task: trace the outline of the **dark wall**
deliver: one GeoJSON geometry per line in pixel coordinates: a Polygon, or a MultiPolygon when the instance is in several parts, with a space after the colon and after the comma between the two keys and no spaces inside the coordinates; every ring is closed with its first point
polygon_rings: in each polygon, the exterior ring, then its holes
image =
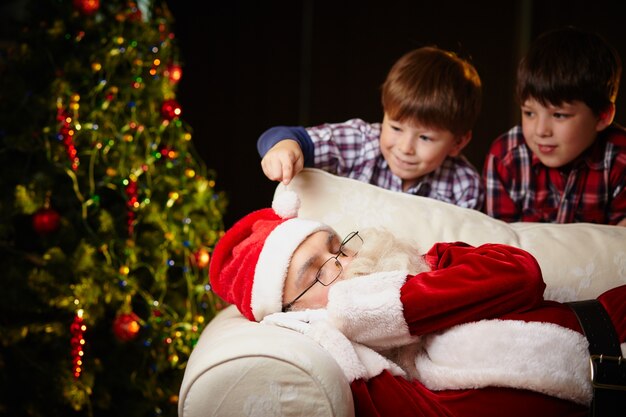
{"type": "MultiPolygon", "coordinates": [[[[178,39],[183,67],[183,78],[179,86],[178,99],[183,107],[183,117],[194,129],[194,142],[205,162],[217,172],[217,188],[226,192],[230,201],[225,220],[227,226],[250,211],[269,206],[276,185],[263,176],[255,141],[265,129],[278,124],[309,126],[325,122],[340,122],[357,116],[374,123],[383,119],[378,89],[392,63],[408,50],[425,45],[434,45],[451,50],[468,59],[477,67],[483,81],[483,109],[465,154],[480,169],[491,140],[517,122],[519,112],[513,97],[515,70],[519,58],[532,38],[548,29],[569,24],[600,32],[615,46],[626,62],[626,37],[623,33],[624,18],[621,12],[621,0],[580,0],[440,1],[268,0],[264,1],[236,0],[207,2],[201,12],[199,3],[191,0],[168,0],[175,19],[174,31],[178,39]]],[[[22,0],[10,0],[0,6],[0,40],[12,37],[8,17],[20,11],[22,0]]],[[[616,121],[626,124],[626,92],[618,97],[616,121]]]]}
{"type": "Polygon", "coordinates": [[[467,156],[479,167],[489,142],[512,124],[514,115],[512,99],[511,80],[518,54],[518,25],[521,5],[498,2],[488,10],[482,10],[471,3],[406,1],[402,2],[368,2],[343,1],[239,1],[212,3],[208,13],[200,13],[191,1],[170,1],[177,23],[175,27],[184,60],[184,75],[179,88],[179,100],[183,106],[184,118],[193,126],[195,142],[206,163],[218,173],[218,185],[229,194],[230,204],[226,218],[227,225],[253,209],[269,206],[275,184],[266,179],[261,170],[255,141],[266,128],[279,124],[296,125],[312,125],[324,122],[340,122],[356,116],[372,122],[382,120],[379,87],[393,62],[409,49],[430,44],[455,51],[475,64],[483,80],[484,98],[483,114],[474,132],[475,139],[467,149],[467,156]]]}
{"type": "Polygon", "coordinates": [[[270,205],[275,185],[265,178],[260,167],[260,159],[256,150],[256,139],[263,130],[277,123],[297,123],[299,111],[300,65],[303,11],[299,1],[244,1],[210,2],[208,12],[200,12],[198,2],[173,0],[170,7],[176,18],[175,28],[183,60],[183,77],[179,85],[178,100],[182,106],[184,119],[193,127],[195,144],[208,166],[217,172],[217,188],[226,191],[229,203],[225,220],[227,226],[250,211],[270,205]]]}
{"type": "MultiPolygon", "coordinates": [[[[256,138],[266,129],[275,125],[313,125],[324,122],[340,122],[356,116],[372,122],[382,119],[379,87],[392,63],[405,52],[416,47],[432,44],[454,51],[473,62],[482,77],[484,95],[482,112],[474,131],[474,138],[464,153],[480,169],[491,141],[518,121],[518,110],[513,94],[515,71],[519,58],[531,39],[547,29],[570,24],[601,32],[618,50],[626,61],[626,37],[620,31],[624,18],[617,12],[620,2],[603,0],[592,1],[562,0],[545,2],[516,0],[507,2],[409,1],[368,2],[323,0],[291,0],[210,2],[208,12],[199,12],[196,2],[173,0],[170,5],[176,19],[175,28],[185,65],[179,93],[185,119],[193,126],[195,143],[209,167],[216,170],[218,187],[227,192],[230,202],[226,218],[227,226],[250,211],[270,205],[275,184],[264,178],[256,148],[256,138]]],[[[617,122],[626,122],[626,108],[622,94],[618,102],[617,122]]]]}

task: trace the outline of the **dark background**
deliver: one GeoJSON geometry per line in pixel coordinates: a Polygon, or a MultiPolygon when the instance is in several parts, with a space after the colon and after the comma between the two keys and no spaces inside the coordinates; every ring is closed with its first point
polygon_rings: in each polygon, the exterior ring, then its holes
{"type": "MultiPolygon", "coordinates": [[[[474,130],[474,138],[464,153],[480,169],[491,141],[518,122],[519,112],[513,93],[516,66],[528,43],[544,30],[570,25],[597,31],[618,49],[622,60],[626,61],[626,35],[622,1],[593,1],[562,0],[540,1],[386,1],[288,0],[207,2],[208,12],[200,12],[198,2],[171,0],[170,7],[176,19],[175,28],[184,63],[178,98],[183,108],[183,118],[193,126],[196,146],[209,167],[217,172],[217,187],[228,194],[230,203],[225,220],[228,226],[250,211],[270,205],[275,185],[263,175],[256,147],[256,139],[266,129],[275,125],[314,125],[325,122],[341,122],[357,116],[373,123],[382,119],[379,88],[393,62],[410,49],[430,44],[454,51],[475,64],[483,83],[483,105],[481,115],[474,130]]],[[[626,122],[626,104],[622,93],[618,98],[616,122],[626,122]]]]}
{"type": "MultiPolygon", "coordinates": [[[[340,122],[356,117],[372,122],[381,122],[380,87],[391,65],[405,52],[424,45],[435,45],[455,52],[475,64],[483,82],[483,108],[465,155],[481,170],[484,157],[492,140],[518,122],[519,112],[513,96],[516,66],[531,40],[546,30],[567,25],[597,31],[614,45],[626,63],[626,23],[623,0],[579,0],[435,1],[237,0],[199,2],[191,0],[167,0],[175,19],[174,30],[180,48],[183,77],[179,85],[177,98],[183,109],[182,118],[193,127],[194,142],[203,160],[217,175],[217,189],[226,192],[229,203],[224,221],[227,227],[250,211],[270,205],[276,184],[268,180],[262,172],[256,146],[257,137],[269,127],[277,125],[314,125],[326,122],[340,122]]],[[[9,13],[19,14],[19,5],[25,0],[0,0],[0,24],[9,18],[9,13]]],[[[626,125],[626,92],[618,96],[616,122],[626,125]]],[[[0,41],[11,36],[7,25],[0,26],[0,41]]]]}

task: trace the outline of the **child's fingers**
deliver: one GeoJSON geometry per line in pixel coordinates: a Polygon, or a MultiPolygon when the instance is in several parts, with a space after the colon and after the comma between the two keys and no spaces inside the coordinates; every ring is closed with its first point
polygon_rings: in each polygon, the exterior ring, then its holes
{"type": "Polygon", "coordinates": [[[273,181],[282,181],[283,177],[283,173],[282,164],[280,158],[276,156],[270,155],[266,155],[261,162],[262,169],[267,178],[273,181]]]}
{"type": "Polygon", "coordinates": [[[284,185],[288,185],[294,175],[294,169],[293,165],[290,160],[286,161],[283,161],[282,166],[282,170],[281,174],[282,178],[282,182],[284,185]]]}
{"type": "Polygon", "coordinates": [[[295,175],[300,172],[303,168],[303,159],[301,154],[293,153],[288,153],[282,161],[282,181],[284,185],[288,185],[295,175]]]}
{"type": "Polygon", "coordinates": [[[293,178],[296,175],[303,169],[303,159],[301,156],[295,155],[295,159],[290,159],[289,163],[283,164],[283,184],[287,185],[293,178]]]}
{"type": "Polygon", "coordinates": [[[261,161],[262,168],[264,173],[270,180],[283,182],[283,184],[287,185],[297,173],[301,171],[303,167],[303,157],[297,153],[291,152],[274,152],[270,151],[261,161]]]}

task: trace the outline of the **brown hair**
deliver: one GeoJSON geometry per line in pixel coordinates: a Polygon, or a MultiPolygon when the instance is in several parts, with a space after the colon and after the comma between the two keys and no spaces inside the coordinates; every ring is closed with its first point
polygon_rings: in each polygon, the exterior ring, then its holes
{"type": "Polygon", "coordinates": [[[384,110],[391,119],[401,121],[414,120],[426,126],[448,130],[456,135],[463,135],[472,129],[480,111],[482,95],[481,80],[476,70],[470,63],[451,52],[434,47],[422,47],[406,53],[392,66],[382,87],[382,105],[384,110]]]}
{"type": "Polygon", "coordinates": [[[621,60],[615,49],[599,35],[571,27],[567,27],[546,32],[537,38],[519,65],[517,75],[517,97],[521,105],[530,97],[544,104],[560,105],[564,102],[583,101],[597,116],[616,101],[622,69],[621,60]]]}

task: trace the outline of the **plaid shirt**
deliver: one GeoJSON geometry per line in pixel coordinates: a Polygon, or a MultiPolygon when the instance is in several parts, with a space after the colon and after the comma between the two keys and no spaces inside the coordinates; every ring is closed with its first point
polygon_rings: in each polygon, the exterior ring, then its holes
{"type": "MultiPolygon", "coordinates": [[[[359,119],[352,119],[343,123],[327,124],[306,128],[306,135],[294,135],[299,128],[287,128],[293,131],[288,137],[296,138],[304,152],[305,166],[318,168],[334,174],[365,182],[394,191],[402,192],[402,179],[392,173],[380,150],[380,139],[381,123],[371,124],[359,119]]],[[[422,177],[417,184],[408,189],[406,193],[432,198],[463,207],[480,210],[484,201],[484,192],[480,174],[464,156],[454,158],[448,157],[438,169],[431,173],[422,177]]],[[[287,137],[267,134],[271,129],[260,137],[257,145],[261,156],[278,141],[287,137]]],[[[285,134],[285,127],[281,128],[285,134]]]]}
{"type": "Polygon", "coordinates": [[[521,221],[562,223],[585,222],[607,224],[616,224],[626,216],[626,130],[614,124],[599,134],[593,145],[567,167],[551,168],[544,166],[526,145],[521,127],[516,126],[495,140],[486,159],[483,172],[486,186],[486,196],[485,211],[490,216],[509,222],[521,221]]]}

